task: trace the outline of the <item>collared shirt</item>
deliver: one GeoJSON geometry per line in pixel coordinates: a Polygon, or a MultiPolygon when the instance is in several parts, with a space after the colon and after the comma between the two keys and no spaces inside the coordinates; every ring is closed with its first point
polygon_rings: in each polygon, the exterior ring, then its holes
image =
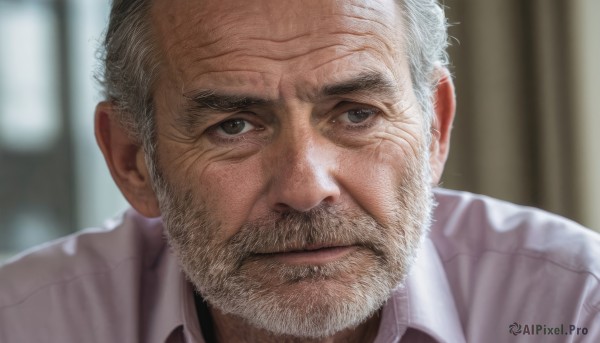
{"type": "MultiPolygon", "coordinates": [[[[424,241],[416,261],[404,285],[395,290],[383,308],[376,343],[407,342],[600,342],[600,236],[568,220],[540,210],[518,206],[470,193],[435,189],[438,204],[430,234],[424,241]]],[[[103,228],[87,230],[41,246],[17,256],[0,269],[0,342],[203,342],[193,298],[192,287],[186,280],[165,240],[160,219],[147,219],[130,209],[120,218],[107,222],[103,228]]]]}

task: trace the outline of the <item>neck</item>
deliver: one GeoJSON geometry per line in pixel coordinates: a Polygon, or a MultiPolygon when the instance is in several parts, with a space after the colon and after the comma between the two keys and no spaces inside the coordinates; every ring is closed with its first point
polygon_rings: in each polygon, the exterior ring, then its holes
{"type": "Polygon", "coordinates": [[[349,343],[368,343],[373,342],[378,332],[380,317],[378,312],[357,327],[346,329],[335,334],[333,336],[315,339],[276,335],[266,330],[257,328],[249,325],[246,321],[240,318],[229,314],[225,314],[211,306],[210,310],[213,318],[213,323],[218,343],[242,342],[247,343],[252,343],[256,342],[267,343],[275,342],[280,343],[336,343],[340,342],[349,343]]]}

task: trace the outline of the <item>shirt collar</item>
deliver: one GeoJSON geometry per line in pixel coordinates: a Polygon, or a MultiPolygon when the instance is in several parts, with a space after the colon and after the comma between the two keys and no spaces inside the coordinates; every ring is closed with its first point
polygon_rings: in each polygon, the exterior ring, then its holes
{"type": "Polygon", "coordinates": [[[403,335],[407,328],[415,329],[427,334],[439,342],[466,342],[452,293],[443,266],[433,243],[428,237],[424,242],[404,286],[395,290],[383,309],[382,314],[382,320],[376,342],[397,341],[403,335]]]}
{"type": "Polygon", "coordinates": [[[139,285],[142,294],[140,307],[144,317],[144,321],[149,324],[145,326],[144,341],[160,343],[181,341],[178,337],[185,336],[185,341],[204,343],[201,335],[193,297],[193,286],[187,280],[179,265],[177,258],[168,245],[164,235],[164,227],[161,218],[146,218],[132,211],[124,219],[128,221],[134,221],[130,224],[145,228],[145,235],[150,238],[145,241],[144,270],[139,285]]]}
{"type": "Polygon", "coordinates": [[[179,265],[176,256],[172,253],[168,247],[165,247],[165,255],[164,260],[159,267],[164,269],[160,273],[163,277],[162,282],[159,287],[157,294],[159,305],[157,306],[160,320],[154,321],[152,328],[156,335],[151,337],[159,337],[158,342],[170,342],[178,340],[173,340],[173,336],[179,335],[183,335],[186,342],[195,342],[204,343],[201,333],[195,307],[193,296],[193,286],[186,278],[179,265]]]}

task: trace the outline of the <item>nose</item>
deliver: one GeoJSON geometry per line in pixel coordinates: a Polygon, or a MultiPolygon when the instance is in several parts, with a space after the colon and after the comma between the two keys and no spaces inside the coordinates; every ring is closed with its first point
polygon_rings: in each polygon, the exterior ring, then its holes
{"type": "Polygon", "coordinates": [[[272,172],[267,196],[271,208],[278,212],[284,212],[292,210],[303,212],[308,211],[323,204],[334,204],[339,200],[341,192],[335,178],[335,173],[338,168],[335,153],[324,139],[320,140],[309,135],[305,135],[296,138],[289,136],[284,139],[276,147],[270,168],[272,172]]]}

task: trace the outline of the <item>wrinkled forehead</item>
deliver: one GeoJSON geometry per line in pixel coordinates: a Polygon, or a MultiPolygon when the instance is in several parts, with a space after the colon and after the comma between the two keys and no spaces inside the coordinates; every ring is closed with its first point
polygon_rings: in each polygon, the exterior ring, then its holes
{"type": "Polygon", "coordinates": [[[358,30],[362,26],[359,21],[364,20],[384,25],[392,23],[395,18],[397,7],[394,0],[243,0],[155,0],[153,6],[155,16],[165,18],[170,25],[177,27],[195,26],[199,29],[206,29],[210,31],[223,33],[243,23],[243,28],[251,32],[257,28],[269,27],[271,35],[280,39],[291,38],[295,33],[317,31],[330,24],[338,24],[341,29],[349,23],[358,30]]]}
{"type": "MultiPolygon", "coordinates": [[[[306,0],[157,0],[152,9],[152,15],[162,52],[170,69],[169,75],[179,75],[183,84],[188,84],[193,80],[216,82],[210,73],[219,73],[219,80],[230,85],[240,78],[239,74],[228,78],[228,73],[251,70],[262,75],[262,80],[244,80],[244,82],[262,82],[270,76],[287,75],[296,71],[313,72],[313,77],[318,77],[320,68],[330,75],[338,62],[344,60],[346,66],[354,64],[368,70],[380,63],[392,65],[396,54],[401,50],[401,19],[400,10],[394,0],[368,1],[306,0]]],[[[244,77],[253,77],[245,72],[244,77]]]]}

